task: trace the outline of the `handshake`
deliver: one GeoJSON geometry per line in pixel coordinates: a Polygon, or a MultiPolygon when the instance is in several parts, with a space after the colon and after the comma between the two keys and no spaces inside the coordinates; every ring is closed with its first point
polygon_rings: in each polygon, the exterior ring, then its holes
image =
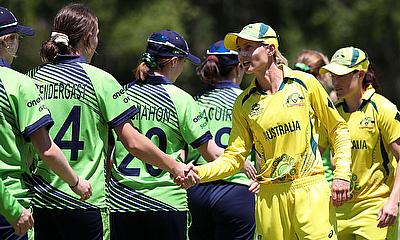
{"type": "Polygon", "coordinates": [[[197,167],[195,167],[192,163],[186,164],[178,162],[176,166],[172,169],[171,173],[171,177],[174,178],[174,182],[178,185],[185,189],[187,189],[195,185],[200,183],[200,179],[198,175],[197,174],[198,172],[197,167]]]}

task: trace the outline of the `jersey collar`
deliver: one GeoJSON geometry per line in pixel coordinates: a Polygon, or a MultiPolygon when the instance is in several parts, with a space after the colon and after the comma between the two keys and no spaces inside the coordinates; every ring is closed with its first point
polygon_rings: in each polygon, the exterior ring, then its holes
{"type": "Polygon", "coordinates": [[[148,75],[148,76],[145,81],[145,83],[154,85],[163,84],[173,84],[173,82],[169,79],[167,77],[163,76],[148,75]]]}
{"type": "Polygon", "coordinates": [[[11,65],[5,60],[1,58],[0,59],[0,66],[3,67],[11,68],[11,65]]]}
{"type": "Polygon", "coordinates": [[[57,55],[55,58],[55,62],[60,63],[74,63],[78,62],[83,63],[88,63],[85,57],[80,55],[57,55]]]}
{"type": "MultiPolygon", "coordinates": [[[[283,74],[283,80],[280,85],[278,89],[278,91],[282,90],[286,84],[287,81],[291,78],[293,78],[293,70],[286,66],[286,65],[280,64],[282,65],[278,65],[278,69],[279,68],[282,70],[283,74]]],[[[252,88],[256,88],[259,93],[263,95],[268,95],[259,85],[257,81],[257,79],[256,79],[252,82],[251,86],[252,88]]]]}
{"type": "Polygon", "coordinates": [[[234,88],[238,88],[239,90],[240,86],[239,85],[229,80],[224,80],[220,81],[216,83],[211,87],[213,87],[217,89],[234,88]]]}
{"type": "MultiPolygon", "coordinates": [[[[367,103],[369,103],[372,97],[375,93],[376,91],[373,87],[372,85],[369,85],[364,93],[362,97],[362,101],[359,107],[358,107],[357,111],[359,111],[363,109],[367,103]]],[[[348,112],[347,106],[345,103],[344,99],[341,99],[337,101],[336,106],[342,106],[342,107],[345,112],[348,112]]]]}

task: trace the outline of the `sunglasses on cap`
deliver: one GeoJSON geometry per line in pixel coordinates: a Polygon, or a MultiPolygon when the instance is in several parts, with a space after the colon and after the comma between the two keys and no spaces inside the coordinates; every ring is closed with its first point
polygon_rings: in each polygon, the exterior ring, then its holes
{"type": "Polygon", "coordinates": [[[167,46],[175,49],[181,52],[186,55],[190,54],[186,51],[178,47],[169,41],[168,37],[165,36],[159,33],[153,33],[149,38],[147,41],[147,42],[160,45],[167,46]]]}

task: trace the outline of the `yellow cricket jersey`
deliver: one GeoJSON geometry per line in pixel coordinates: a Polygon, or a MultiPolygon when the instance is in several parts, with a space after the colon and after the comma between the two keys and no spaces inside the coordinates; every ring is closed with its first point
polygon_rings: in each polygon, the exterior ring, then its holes
{"type": "Polygon", "coordinates": [[[237,98],[233,108],[232,119],[232,129],[228,146],[223,155],[214,161],[199,167],[199,175],[202,182],[217,180],[230,175],[241,169],[254,143],[256,152],[262,157],[259,164],[261,170],[258,176],[258,180],[263,183],[279,183],[317,174],[323,174],[324,170],[317,147],[318,141],[314,122],[318,120],[327,128],[331,140],[334,144],[336,169],[333,177],[350,181],[350,167],[351,161],[350,152],[351,144],[347,126],[345,122],[338,113],[322,86],[312,75],[299,71],[295,71],[285,66],[280,66],[283,71],[284,78],[279,90],[273,94],[266,94],[255,81],[237,98]]]}
{"type": "Polygon", "coordinates": [[[350,113],[346,112],[346,106],[342,100],[335,104],[339,112],[348,124],[352,143],[352,176],[351,180],[352,200],[359,200],[376,197],[389,197],[394,181],[394,176],[397,162],[390,149],[389,145],[400,137],[400,115],[395,105],[381,95],[377,94],[372,86],[369,86],[363,95],[362,99],[362,103],[357,111],[350,113]]]}

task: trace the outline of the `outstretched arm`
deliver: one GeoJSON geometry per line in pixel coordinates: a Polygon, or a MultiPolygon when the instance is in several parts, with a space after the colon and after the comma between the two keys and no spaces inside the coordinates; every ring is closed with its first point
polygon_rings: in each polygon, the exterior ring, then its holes
{"type": "Polygon", "coordinates": [[[115,131],[121,141],[125,147],[132,155],[137,157],[141,160],[147,163],[158,167],[171,173],[174,177],[178,176],[185,177],[191,168],[184,164],[177,161],[169,156],[163,152],[152,143],[149,139],[138,132],[132,125],[130,120],[121,124],[114,128],[115,131]]]}

